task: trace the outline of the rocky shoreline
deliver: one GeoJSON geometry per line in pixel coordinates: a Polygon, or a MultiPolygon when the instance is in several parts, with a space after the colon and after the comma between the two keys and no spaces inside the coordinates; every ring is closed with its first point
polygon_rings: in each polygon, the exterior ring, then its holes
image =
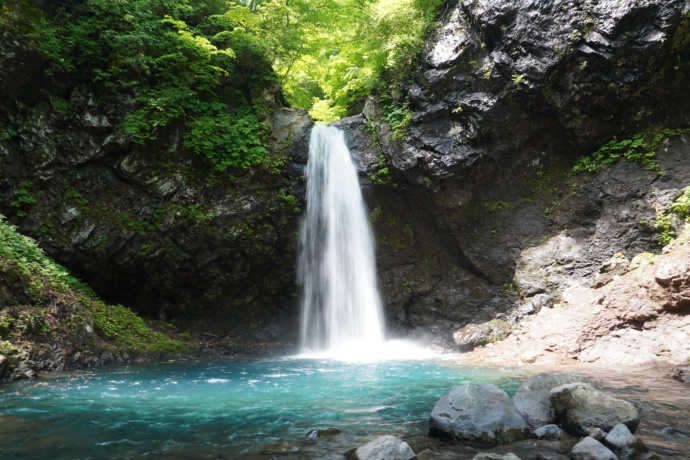
{"type": "MultiPolygon", "coordinates": [[[[308,456],[310,443],[317,441],[333,447],[357,442],[358,446],[343,453],[347,460],[384,460],[388,459],[449,460],[616,460],[684,458],[686,450],[672,450],[673,443],[668,441],[675,436],[680,444],[686,439],[684,434],[671,427],[682,414],[670,412],[664,419],[651,404],[636,398],[631,403],[623,392],[598,380],[604,375],[613,376],[615,372],[601,368],[592,374],[560,373],[558,366],[545,373],[535,374],[524,380],[512,398],[499,388],[489,384],[468,384],[453,388],[437,402],[429,417],[429,437],[410,437],[404,431],[374,434],[358,442],[339,430],[314,430],[304,443],[290,443],[291,452],[301,451],[308,456]]],[[[273,444],[266,447],[265,453],[289,454],[273,444]]],[[[656,370],[637,371],[641,376],[656,370]]],[[[628,380],[632,373],[620,377],[628,380]]],[[[595,369],[579,366],[578,370],[595,369]]],[[[675,395],[682,394],[676,386],[675,395]]],[[[630,381],[620,381],[625,385],[630,385],[630,381]]]]}
{"type": "MultiPolygon", "coordinates": [[[[481,340],[474,338],[475,349],[467,355],[467,359],[487,363],[512,362],[516,364],[549,364],[575,362],[626,365],[641,365],[655,362],[674,365],[687,363],[690,359],[690,344],[687,340],[690,330],[690,318],[687,314],[690,308],[690,230],[665,247],[659,255],[641,254],[630,260],[618,254],[602,266],[594,288],[576,284],[565,290],[562,302],[552,305],[546,305],[538,311],[522,318],[500,341],[486,333],[481,340]]],[[[459,344],[464,344],[467,339],[462,328],[455,335],[459,344]]]]}

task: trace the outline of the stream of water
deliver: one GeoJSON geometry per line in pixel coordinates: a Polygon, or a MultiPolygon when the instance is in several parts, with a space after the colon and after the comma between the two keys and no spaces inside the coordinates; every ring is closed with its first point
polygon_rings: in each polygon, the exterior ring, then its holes
{"type": "Polygon", "coordinates": [[[343,132],[333,127],[318,125],[312,129],[308,162],[305,178],[307,182],[306,211],[300,232],[300,252],[298,278],[303,287],[300,337],[303,350],[313,352],[347,350],[351,355],[356,349],[365,354],[381,347],[384,341],[383,317],[380,297],[378,291],[373,238],[360,188],[357,173],[345,141],[343,132]]]}

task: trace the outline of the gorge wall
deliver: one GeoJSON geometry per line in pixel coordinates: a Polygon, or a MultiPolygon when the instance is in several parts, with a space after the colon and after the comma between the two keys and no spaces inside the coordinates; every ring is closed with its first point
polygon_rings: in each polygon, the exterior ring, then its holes
{"type": "Polygon", "coordinates": [[[622,140],[639,133],[688,128],[688,77],[690,2],[504,1],[464,2],[448,6],[423,55],[418,71],[405,90],[412,104],[412,120],[405,137],[396,136],[387,125],[378,123],[382,109],[370,100],[362,116],[342,121],[367,179],[372,219],[378,236],[379,267],[390,323],[430,332],[441,343],[449,343],[451,331],[467,323],[482,323],[498,317],[510,322],[558,302],[569,286],[596,286],[603,263],[619,252],[630,259],[638,253],[660,251],[655,219],[690,183],[688,135],[665,136],[656,151],[663,175],[637,163],[621,162],[595,173],[572,173],[575,160],[615,138],[622,140]],[[371,128],[377,133],[372,143],[371,128]]]}
{"type": "MultiPolygon", "coordinates": [[[[665,136],[656,150],[663,175],[635,162],[620,162],[597,173],[572,174],[574,161],[613,139],[627,139],[638,133],[689,128],[690,2],[684,0],[568,1],[488,1],[448,2],[421,57],[419,68],[400,96],[410,102],[411,124],[402,135],[381,121],[383,107],[370,98],[363,114],[335,123],[344,130],[359,167],[377,242],[379,276],[390,333],[419,335],[449,346],[453,329],[499,317],[511,322],[561,301],[563,291],[576,285],[595,287],[602,264],[619,252],[630,259],[638,253],[660,251],[654,219],[690,185],[689,134],[665,136]]],[[[0,209],[22,232],[36,238],[47,253],[81,277],[108,301],[122,303],[147,316],[259,341],[295,340],[298,289],[294,284],[296,234],[310,121],[303,110],[280,108],[275,95],[267,93],[275,154],[290,158],[277,168],[258,168],[233,177],[208,176],[194,159],[178,155],[182,128],[172,126],[154,143],[137,145],[116,129],[123,117],[136,103],[125,93],[105,98],[87,85],[44,75],[45,64],[31,46],[5,29],[0,52],[0,209]],[[69,102],[69,110],[55,102],[56,95],[69,102]]]]}

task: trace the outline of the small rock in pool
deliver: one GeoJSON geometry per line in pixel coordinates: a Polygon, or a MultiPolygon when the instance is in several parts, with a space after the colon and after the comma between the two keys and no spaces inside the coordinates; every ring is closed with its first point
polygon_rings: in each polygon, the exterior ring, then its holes
{"type": "Polygon", "coordinates": [[[571,460],[566,456],[561,454],[549,452],[541,452],[539,453],[538,453],[535,460],[571,460]]]}
{"type": "Polygon", "coordinates": [[[683,383],[690,383],[690,365],[678,365],[673,371],[670,375],[673,379],[683,383]]]}
{"type": "Polygon", "coordinates": [[[600,428],[596,427],[593,427],[588,429],[588,436],[589,436],[595,439],[600,442],[603,441],[607,434],[605,431],[600,428]]]}
{"type": "Polygon", "coordinates": [[[379,437],[355,449],[353,449],[345,453],[346,460],[412,460],[417,458],[415,454],[407,443],[394,436],[387,435],[379,437]]]}
{"type": "Polygon", "coordinates": [[[495,453],[481,453],[477,455],[471,460],[522,460],[518,456],[512,453],[503,454],[495,453]]]}
{"type": "Polygon", "coordinates": [[[296,453],[301,450],[301,444],[294,442],[283,441],[281,442],[269,443],[265,445],[263,449],[263,453],[268,454],[278,454],[280,455],[285,454],[296,453]]]}
{"type": "Polygon", "coordinates": [[[338,429],[334,428],[329,428],[325,429],[314,429],[310,431],[307,435],[308,439],[313,439],[318,437],[333,436],[341,433],[342,432],[338,429]]]}
{"type": "Polygon", "coordinates": [[[561,439],[561,434],[560,430],[557,425],[551,424],[540,427],[534,431],[533,436],[538,439],[547,440],[553,441],[561,439]]]}
{"type": "Polygon", "coordinates": [[[575,460],[619,460],[615,454],[605,446],[593,438],[589,437],[585,437],[584,439],[573,447],[572,454],[572,458],[575,460]]]}
{"type": "Polygon", "coordinates": [[[615,451],[620,451],[628,453],[635,452],[642,453],[650,451],[644,444],[644,443],[636,438],[624,424],[618,424],[610,431],[603,442],[606,445],[615,451]]]}

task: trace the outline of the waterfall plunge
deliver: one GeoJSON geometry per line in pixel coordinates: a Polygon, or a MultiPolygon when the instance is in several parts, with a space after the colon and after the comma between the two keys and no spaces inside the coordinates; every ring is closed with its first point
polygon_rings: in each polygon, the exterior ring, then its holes
{"type": "Polygon", "coordinates": [[[345,142],[343,132],[335,128],[317,125],[313,129],[310,140],[309,157],[306,174],[307,186],[307,207],[300,234],[300,252],[298,277],[303,286],[302,311],[300,335],[302,349],[306,351],[332,351],[345,348],[374,351],[384,343],[384,332],[381,302],[377,287],[373,237],[367,217],[356,170],[345,142]]]}

